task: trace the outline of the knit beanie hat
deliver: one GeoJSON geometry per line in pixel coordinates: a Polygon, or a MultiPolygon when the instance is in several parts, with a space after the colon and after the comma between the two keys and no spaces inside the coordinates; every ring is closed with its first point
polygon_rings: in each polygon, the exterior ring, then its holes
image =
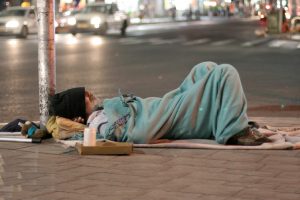
{"type": "Polygon", "coordinates": [[[79,87],[77,88],[73,88],[56,94],[52,97],[50,97],[50,106],[49,110],[50,116],[58,116],[70,119],[72,119],[76,117],[80,117],[84,119],[86,122],[86,117],[85,96],[85,88],[83,87],[79,87]]]}

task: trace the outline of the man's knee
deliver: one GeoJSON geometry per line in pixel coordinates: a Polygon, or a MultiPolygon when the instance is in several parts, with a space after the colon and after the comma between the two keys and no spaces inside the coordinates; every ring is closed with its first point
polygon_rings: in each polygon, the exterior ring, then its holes
{"type": "Polygon", "coordinates": [[[232,77],[239,77],[238,71],[232,65],[228,64],[221,64],[219,65],[213,62],[207,61],[209,62],[203,62],[198,64],[192,69],[191,74],[194,79],[199,80],[205,77],[206,75],[211,73],[216,75],[219,76],[221,77],[219,78],[225,78],[229,76],[232,77]]]}
{"type": "Polygon", "coordinates": [[[219,65],[213,62],[209,61],[205,62],[203,62],[196,65],[193,69],[195,71],[204,72],[208,72],[214,70],[219,70],[223,72],[237,73],[237,72],[236,68],[229,64],[221,64],[219,65]]]}
{"type": "Polygon", "coordinates": [[[222,73],[237,74],[238,74],[238,73],[235,67],[229,64],[220,64],[222,65],[218,65],[218,67],[216,69],[221,71],[222,73]]]}
{"type": "Polygon", "coordinates": [[[217,65],[216,63],[209,61],[205,61],[207,62],[202,62],[198,64],[193,67],[192,72],[193,72],[197,74],[204,74],[213,70],[217,65]]]}

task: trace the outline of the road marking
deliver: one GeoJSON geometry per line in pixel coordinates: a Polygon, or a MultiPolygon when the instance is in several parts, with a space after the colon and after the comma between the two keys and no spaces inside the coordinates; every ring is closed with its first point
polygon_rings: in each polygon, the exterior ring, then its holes
{"type": "Polygon", "coordinates": [[[244,47],[250,47],[258,45],[268,41],[270,39],[268,38],[261,38],[263,39],[258,39],[246,42],[241,45],[244,47]]]}
{"type": "Polygon", "coordinates": [[[269,42],[268,46],[271,47],[279,47],[283,45],[284,41],[282,40],[276,40],[269,42]]]}
{"type": "Polygon", "coordinates": [[[207,43],[211,40],[208,38],[201,38],[203,39],[194,40],[186,42],[185,42],[182,44],[188,46],[192,45],[195,45],[207,43]]]}
{"type": "Polygon", "coordinates": [[[149,39],[146,41],[153,45],[159,45],[168,44],[172,44],[176,43],[181,42],[184,40],[179,38],[173,39],[166,39],[156,38],[153,38],[149,39]]]}
{"type": "Polygon", "coordinates": [[[273,40],[275,41],[271,41],[268,46],[271,47],[277,48],[279,47],[289,49],[294,49],[298,48],[299,44],[300,43],[296,41],[282,40],[273,40]]]}
{"type": "Polygon", "coordinates": [[[119,39],[119,42],[124,45],[131,45],[140,44],[145,42],[145,40],[138,39],[136,38],[121,38],[123,39],[119,39]]]}
{"type": "Polygon", "coordinates": [[[293,35],[292,34],[291,39],[297,40],[300,40],[300,34],[295,34],[297,35],[293,35]]]}
{"type": "Polygon", "coordinates": [[[173,39],[167,39],[163,40],[167,43],[165,44],[170,44],[181,43],[185,41],[185,39],[180,38],[177,38],[173,39]]]}
{"type": "Polygon", "coordinates": [[[282,47],[284,48],[291,49],[296,49],[298,47],[299,43],[300,42],[294,41],[285,41],[282,47]]]}
{"type": "Polygon", "coordinates": [[[153,45],[157,45],[164,44],[164,40],[159,38],[151,38],[146,41],[153,45]]]}
{"type": "Polygon", "coordinates": [[[226,39],[228,40],[223,40],[214,42],[210,45],[217,46],[221,46],[232,43],[234,40],[232,39],[226,39]]]}

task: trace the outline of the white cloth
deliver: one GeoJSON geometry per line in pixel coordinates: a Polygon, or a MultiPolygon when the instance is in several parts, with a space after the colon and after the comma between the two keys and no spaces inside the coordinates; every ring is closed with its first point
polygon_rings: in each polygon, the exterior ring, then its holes
{"type": "Polygon", "coordinates": [[[88,119],[87,124],[89,128],[95,128],[97,130],[97,134],[103,137],[104,137],[105,130],[108,122],[108,119],[104,111],[105,110],[99,110],[95,111],[90,115],[88,119]]]}

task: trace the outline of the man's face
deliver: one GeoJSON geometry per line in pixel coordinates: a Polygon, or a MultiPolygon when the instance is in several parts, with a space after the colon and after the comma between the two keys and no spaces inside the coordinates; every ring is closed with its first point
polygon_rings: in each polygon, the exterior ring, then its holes
{"type": "Polygon", "coordinates": [[[90,92],[89,91],[85,91],[85,97],[86,113],[88,119],[89,115],[93,112],[93,108],[97,105],[95,105],[96,103],[96,99],[94,95],[90,92]]]}

